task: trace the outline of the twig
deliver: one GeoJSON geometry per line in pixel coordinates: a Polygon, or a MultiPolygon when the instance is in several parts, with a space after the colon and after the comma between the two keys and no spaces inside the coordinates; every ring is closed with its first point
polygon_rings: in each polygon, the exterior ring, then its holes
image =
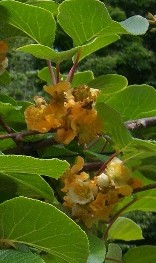
{"type": "Polygon", "coordinates": [[[23,137],[31,135],[40,134],[38,131],[30,130],[26,130],[28,131],[17,132],[6,134],[4,134],[0,135],[0,140],[4,139],[13,138],[17,138],[15,139],[19,138],[18,139],[23,137]]]}
{"type": "Polygon", "coordinates": [[[86,163],[85,164],[83,168],[84,171],[86,172],[93,171],[97,171],[99,168],[100,170],[100,168],[103,164],[103,162],[98,162],[94,161],[96,162],[86,163]]]}
{"type": "Polygon", "coordinates": [[[105,161],[98,171],[97,170],[96,176],[100,175],[103,171],[105,171],[106,168],[108,163],[115,157],[120,153],[116,152],[114,153],[109,157],[107,161],[105,161]]]}
{"type": "MultiPolygon", "coordinates": [[[[13,133],[14,131],[12,128],[7,125],[7,123],[5,123],[1,115],[0,118],[0,124],[8,134],[5,135],[9,135],[13,133]]],[[[16,144],[18,147],[21,143],[21,138],[20,138],[17,136],[13,137],[11,137],[12,139],[16,144]]]]}
{"type": "Polygon", "coordinates": [[[0,115],[0,124],[4,129],[7,133],[9,133],[13,132],[13,129],[8,126],[4,121],[2,117],[0,115]]]}
{"type": "Polygon", "coordinates": [[[56,64],[56,82],[59,83],[60,81],[60,64],[58,64],[60,63],[56,64]]]}
{"type": "Polygon", "coordinates": [[[151,127],[156,126],[156,116],[153,117],[143,118],[135,120],[126,121],[125,123],[126,127],[130,130],[136,130],[138,129],[151,127]]]}
{"type": "Polygon", "coordinates": [[[9,149],[4,150],[3,152],[6,154],[17,154],[15,155],[20,154],[31,155],[36,154],[38,149],[42,149],[49,146],[55,145],[59,144],[52,138],[46,138],[48,139],[43,139],[39,141],[31,142],[32,141],[28,142],[23,142],[23,143],[22,147],[16,147],[9,149]]]}
{"type": "Polygon", "coordinates": [[[50,75],[53,86],[54,85],[58,84],[57,83],[55,75],[53,70],[52,65],[50,60],[47,60],[47,63],[50,75]]]}

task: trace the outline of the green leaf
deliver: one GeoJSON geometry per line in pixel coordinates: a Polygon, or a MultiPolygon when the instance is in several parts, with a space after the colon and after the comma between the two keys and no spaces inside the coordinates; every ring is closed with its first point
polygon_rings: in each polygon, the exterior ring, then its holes
{"type": "MultiPolygon", "coordinates": [[[[28,36],[23,32],[17,28],[16,28],[13,26],[9,24],[7,24],[3,16],[0,15],[0,33],[0,39],[7,39],[7,41],[10,47],[13,48],[18,46],[18,42],[20,41],[16,41],[19,36],[21,41],[23,36],[24,38],[24,43],[26,44],[28,40],[28,36]],[[5,27],[5,31],[4,29],[5,27]],[[26,38],[27,36],[27,40],[26,38]]],[[[3,13],[3,7],[0,6],[0,14],[1,14],[2,11],[3,13]]],[[[29,41],[30,43],[30,39],[29,37],[29,41]]],[[[5,10],[4,12],[6,12],[5,10]]]]}
{"type": "Polygon", "coordinates": [[[105,258],[106,250],[104,243],[105,242],[95,236],[91,234],[86,235],[88,236],[89,242],[90,253],[88,258],[87,263],[103,263],[105,258]]]}
{"type": "Polygon", "coordinates": [[[138,226],[135,222],[128,218],[122,217],[120,217],[116,219],[116,220],[112,225],[108,233],[108,239],[118,239],[126,241],[137,240],[143,239],[142,232],[142,231],[139,225],[138,226]]]}
{"type": "Polygon", "coordinates": [[[86,263],[88,256],[88,241],[86,236],[84,232],[69,218],[63,213],[57,209],[53,206],[43,202],[36,200],[20,197],[7,201],[0,205],[0,231],[1,241],[5,240],[5,242],[9,241],[19,243],[23,243],[31,246],[46,252],[55,256],[59,259],[59,258],[63,259],[67,262],[72,263],[86,263]]]}
{"type": "Polygon", "coordinates": [[[5,70],[3,74],[1,75],[0,76],[0,86],[5,86],[9,84],[10,84],[11,80],[9,73],[5,70]]]}
{"type": "Polygon", "coordinates": [[[30,54],[38,58],[42,59],[51,60],[56,63],[60,63],[66,60],[68,60],[72,58],[75,54],[77,50],[77,48],[74,48],[66,51],[58,52],[51,48],[50,47],[39,44],[32,44],[25,46],[16,49],[19,51],[22,51],[30,54]]]}
{"type": "Polygon", "coordinates": [[[25,122],[25,118],[24,117],[20,112],[21,107],[19,106],[13,106],[9,103],[6,103],[0,102],[0,114],[3,118],[3,119],[6,123],[10,123],[8,124],[13,128],[14,128],[14,124],[17,123],[22,123],[26,126],[25,122]]]}
{"type": "Polygon", "coordinates": [[[151,180],[152,180],[156,181],[156,157],[154,156],[155,157],[150,157],[142,160],[141,164],[137,166],[138,171],[142,172],[140,173],[142,174],[147,178],[151,180]]]}
{"type": "Polygon", "coordinates": [[[92,0],[75,0],[73,1],[64,1],[59,7],[58,21],[61,26],[66,33],[73,39],[76,46],[78,46],[84,44],[90,40],[91,40],[99,34],[99,32],[109,25],[112,21],[104,4],[98,1],[92,0]]]}
{"type": "MultiPolygon", "coordinates": [[[[16,147],[16,146],[15,142],[11,139],[4,139],[6,140],[1,140],[0,143],[0,150],[3,151],[9,148],[11,148],[16,147]]],[[[4,135],[5,134],[4,130],[3,132],[0,132],[0,135],[4,135]]]]}
{"type": "Polygon", "coordinates": [[[89,70],[88,71],[78,72],[75,73],[71,84],[72,87],[76,87],[80,85],[88,84],[88,82],[92,80],[94,77],[93,72],[89,70]]]}
{"type": "Polygon", "coordinates": [[[4,103],[8,103],[12,105],[13,106],[18,106],[17,102],[15,101],[17,100],[15,100],[11,97],[4,94],[0,94],[0,101],[4,103]]]}
{"type": "Polygon", "coordinates": [[[120,23],[125,30],[134,35],[138,35],[145,34],[148,29],[149,25],[149,24],[146,18],[140,16],[140,15],[137,15],[133,16],[120,23]]]}
{"type": "Polygon", "coordinates": [[[106,255],[105,263],[113,263],[115,262],[122,263],[122,251],[120,247],[119,246],[119,245],[112,243],[111,242],[108,246],[108,251],[106,255]]]}
{"type": "Polygon", "coordinates": [[[45,263],[67,263],[67,261],[63,259],[60,258],[58,259],[59,258],[53,255],[47,254],[48,255],[43,255],[42,258],[43,258],[45,263]]]}
{"type": "Polygon", "coordinates": [[[26,3],[43,8],[49,11],[54,15],[56,15],[58,11],[58,4],[55,2],[51,0],[37,0],[33,1],[29,1],[26,3]]]}
{"type": "Polygon", "coordinates": [[[145,85],[134,85],[127,87],[128,88],[122,90],[109,98],[106,103],[113,108],[121,113],[124,118],[124,120],[131,120],[146,117],[151,117],[156,115],[156,106],[155,108],[156,102],[156,91],[153,87],[143,84],[145,85]]]}
{"type": "Polygon", "coordinates": [[[4,20],[6,22],[20,30],[26,34],[38,43],[52,47],[51,46],[54,40],[55,34],[55,27],[56,29],[55,21],[52,15],[52,13],[44,9],[34,6],[26,4],[21,3],[17,1],[1,1],[0,4],[0,15],[4,20]]]}
{"type": "MultiPolygon", "coordinates": [[[[74,75],[74,77],[71,84],[72,87],[77,87],[75,86],[86,84],[92,80],[94,76],[93,75],[92,71],[85,71],[83,72],[76,72],[74,75]]],[[[51,80],[48,68],[46,67],[44,68],[38,72],[38,74],[39,78],[48,83],[51,83],[51,80]]],[[[60,76],[61,80],[65,80],[67,77],[67,75],[63,75],[61,74],[60,76]]],[[[53,68],[55,73],[56,69],[54,68],[53,68]]]]}
{"type": "Polygon", "coordinates": [[[39,155],[43,158],[50,158],[48,157],[53,158],[53,157],[58,158],[62,158],[62,157],[64,158],[68,156],[70,157],[70,156],[74,157],[72,156],[77,156],[78,154],[79,153],[70,150],[66,148],[62,145],[53,145],[55,146],[51,146],[44,148],[46,149],[39,149],[38,151],[39,155]]]}
{"type": "Polygon", "coordinates": [[[112,20],[104,4],[99,1],[95,0],[70,0],[68,1],[64,1],[59,7],[58,21],[61,26],[68,35],[73,39],[76,46],[84,44],[96,37],[104,35],[106,36],[110,35],[123,34],[142,34],[146,32],[148,28],[148,21],[144,18],[140,16],[134,16],[121,23],[118,23],[112,20]]]}
{"type": "Polygon", "coordinates": [[[154,141],[146,140],[142,140],[137,138],[133,138],[133,139],[130,144],[126,146],[123,150],[124,155],[124,159],[126,162],[132,160],[138,160],[145,159],[149,157],[156,157],[156,145],[154,141]]]}
{"type": "Polygon", "coordinates": [[[115,93],[117,93],[122,90],[126,87],[128,83],[126,78],[123,76],[115,74],[106,74],[108,75],[103,75],[99,77],[98,77],[91,81],[88,85],[93,88],[98,89],[100,89],[100,94],[98,98],[98,102],[102,102],[106,101],[107,98],[111,96],[115,93]]]}
{"type": "Polygon", "coordinates": [[[80,57],[79,61],[80,61],[84,58],[96,51],[109,45],[115,42],[121,38],[117,35],[103,36],[104,35],[96,37],[94,39],[88,42],[87,43],[87,44],[81,46],[81,50],[80,57]]]}
{"type": "MultiPolygon", "coordinates": [[[[137,197],[136,202],[135,202],[126,209],[125,209],[123,214],[124,214],[131,211],[137,211],[152,212],[156,212],[156,196],[147,196],[149,195],[142,197],[140,195],[140,199],[139,196],[137,197]]],[[[145,194],[147,194],[146,192],[145,194]]]]}
{"type": "Polygon", "coordinates": [[[1,184],[0,185],[0,189],[1,193],[6,194],[9,192],[12,197],[18,196],[20,195],[29,197],[33,196],[37,198],[43,198],[53,202],[53,196],[54,198],[53,192],[51,188],[47,182],[40,176],[35,174],[24,173],[20,173],[18,172],[14,173],[10,172],[11,173],[0,173],[0,180],[1,184]]]}
{"type": "Polygon", "coordinates": [[[11,155],[5,156],[0,156],[0,161],[1,173],[14,173],[29,174],[40,175],[44,175],[57,179],[68,169],[69,165],[66,161],[62,161],[58,159],[39,159],[31,157],[25,156],[11,155]]]}
{"type": "Polygon", "coordinates": [[[27,262],[36,263],[44,263],[43,259],[41,259],[41,257],[29,251],[30,252],[23,252],[12,250],[6,249],[8,250],[0,250],[0,262],[7,263],[29,263],[27,262]]]}
{"type": "Polygon", "coordinates": [[[124,125],[121,118],[120,114],[116,111],[104,103],[97,103],[96,108],[101,119],[103,123],[104,129],[105,132],[110,136],[113,141],[113,142],[118,149],[121,150],[125,147],[126,147],[131,143],[132,139],[132,138],[129,132],[124,125]]]}
{"type": "Polygon", "coordinates": [[[134,259],[135,259],[135,263],[152,263],[156,262],[156,247],[154,246],[146,245],[148,246],[141,246],[133,248],[130,248],[127,253],[123,256],[123,263],[134,263],[134,259]]]}

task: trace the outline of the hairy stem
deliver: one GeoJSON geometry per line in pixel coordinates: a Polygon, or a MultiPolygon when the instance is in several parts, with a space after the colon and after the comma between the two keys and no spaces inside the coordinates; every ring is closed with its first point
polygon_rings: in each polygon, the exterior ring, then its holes
{"type": "Polygon", "coordinates": [[[47,63],[49,71],[52,84],[55,85],[57,84],[56,78],[53,70],[52,65],[50,60],[47,60],[47,63]]]}
{"type": "Polygon", "coordinates": [[[114,153],[109,157],[107,161],[106,160],[98,171],[97,170],[96,176],[100,175],[101,173],[105,171],[106,168],[108,163],[115,157],[119,155],[118,154],[120,153],[116,152],[114,153]]]}
{"type": "Polygon", "coordinates": [[[81,49],[79,49],[74,63],[70,71],[69,72],[69,73],[66,80],[70,82],[71,83],[73,79],[75,72],[77,68],[80,57],[81,51],[81,49]]]}
{"type": "Polygon", "coordinates": [[[56,65],[56,82],[59,83],[60,81],[60,64],[58,62],[56,65]]]}

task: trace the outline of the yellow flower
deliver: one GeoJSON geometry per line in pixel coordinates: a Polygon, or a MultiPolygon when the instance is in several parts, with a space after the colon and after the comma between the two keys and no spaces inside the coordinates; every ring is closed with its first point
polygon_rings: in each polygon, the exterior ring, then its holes
{"type": "Polygon", "coordinates": [[[108,163],[106,170],[106,173],[109,177],[111,181],[112,185],[118,186],[122,185],[127,184],[131,177],[131,172],[123,163],[119,158],[115,157],[108,163]]]}
{"type": "Polygon", "coordinates": [[[66,93],[70,88],[70,83],[65,81],[63,81],[56,84],[57,85],[48,86],[44,86],[44,91],[45,91],[51,95],[54,101],[60,102],[64,102],[64,101],[66,97],[66,93]]]}
{"type": "Polygon", "coordinates": [[[37,96],[34,98],[36,105],[32,105],[27,108],[24,113],[25,114],[25,118],[27,125],[28,129],[38,131],[42,133],[48,132],[50,129],[54,128],[54,129],[60,126],[60,123],[58,119],[56,118],[55,117],[55,112],[53,112],[49,104],[48,106],[45,101],[42,97],[37,97],[37,96]]]}
{"type": "Polygon", "coordinates": [[[72,184],[69,188],[69,192],[68,195],[70,199],[73,203],[84,204],[82,205],[89,203],[90,201],[94,199],[94,196],[92,191],[91,190],[89,180],[88,182],[84,182],[78,179],[77,180],[77,181],[72,184]]]}
{"type": "Polygon", "coordinates": [[[94,109],[84,109],[80,103],[76,103],[71,110],[71,112],[69,116],[69,118],[71,121],[71,127],[76,134],[77,134],[78,138],[80,144],[88,143],[89,142],[97,136],[102,130],[102,126],[100,121],[97,115],[97,111],[94,109]]]}
{"type": "Polygon", "coordinates": [[[82,181],[86,181],[89,177],[89,175],[88,174],[84,172],[79,172],[81,171],[84,164],[84,161],[82,157],[78,156],[76,159],[76,161],[74,165],[66,172],[64,174],[61,178],[62,182],[64,183],[64,187],[61,190],[61,191],[66,192],[68,192],[70,187],[71,187],[71,185],[75,184],[78,180],[84,182],[82,181]]]}

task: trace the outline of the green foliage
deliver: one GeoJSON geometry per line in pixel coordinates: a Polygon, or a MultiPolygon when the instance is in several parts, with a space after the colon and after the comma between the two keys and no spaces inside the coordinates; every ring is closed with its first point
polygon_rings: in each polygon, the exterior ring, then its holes
{"type": "MultiPolygon", "coordinates": [[[[143,17],[135,14],[126,19],[125,14],[119,7],[115,11],[109,7],[113,17],[118,17],[120,23],[112,19],[106,7],[100,0],[67,0],[63,1],[0,1],[1,24],[0,29],[1,42],[9,40],[9,47],[29,54],[23,59],[19,71],[11,65],[7,73],[4,65],[5,51],[1,50],[3,55],[0,64],[4,73],[0,75],[0,84],[3,88],[0,101],[0,164],[0,261],[7,263],[11,262],[58,263],[107,263],[120,262],[131,263],[136,257],[136,262],[145,262],[146,256],[149,262],[155,261],[155,247],[149,246],[132,248],[123,257],[121,249],[117,244],[110,242],[120,240],[124,241],[143,240],[141,227],[126,216],[135,211],[156,212],[155,203],[156,199],[155,182],[155,170],[156,144],[154,140],[147,140],[151,135],[151,131],[146,131],[146,138],[135,138],[135,130],[132,134],[125,121],[131,121],[136,118],[155,117],[156,93],[155,89],[148,85],[128,85],[127,79],[121,75],[115,74],[118,68],[127,67],[132,63],[131,69],[136,69],[135,63],[139,63],[141,56],[144,61],[148,59],[152,73],[154,64],[153,53],[139,46],[142,40],[122,50],[127,50],[127,55],[123,54],[120,49],[123,45],[117,44],[114,51],[115,43],[120,39],[120,35],[131,35],[126,37],[127,43],[130,36],[145,34],[148,28],[148,21],[143,17]],[[35,78],[38,60],[31,62],[36,67],[34,72],[27,70],[24,60],[30,59],[30,54],[35,57],[47,61],[48,67],[43,66],[38,73],[39,78],[48,84],[44,89],[49,93],[46,98],[35,96],[36,107],[29,101],[18,101],[4,94],[11,80],[10,76],[16,81],[12,88],[20,88],[15,97],[20,97],[23,92],[20,85],[27,85],[27,77],[35,78]],[[68,48],[57,47],[55,37],[60,30],[71,40],[68,48]],[[112,54],[103,58],[99,50],[112,44],[112,54]],[[65,65],[67,60],[72,60],[73,64],[69,72],[65,65]],[[61,144],[56,137],[63,132],[61,144]],[[60,63],[65,67],[64,72],[60,72],[60,63]],[[95,69],[95,78],[91,70],[93,65],[95,69]],[[75,136],[70,140],[71,132],[75,132],[75,136]],[[90,60],[85,59],[88,55],[92,55],[90,60]],[[78,61],[84,60],[78,67],[78,61]],[[55,124],[47,128],[48,123],[55,124]],[[26,122],[30,130],[26,131],[26,122]],[[72,89],[67,89],[68,83],[72,89]],[[74,166],[76,156],[79,156],[74,166]],[[34,128],[29,127],[33,122],[34,128]],[[98,59],[94,53],[98,52],[98,59]],[[128,57],[128,64],[124,64],[128,57]],[[70,170],[69,165],[74,165],[70,170]],[[75,109],[76,115],[72,115],[75,109]],[[90,142],[87,136],[91,136],[90,142]],[[20,38],[19,42],[14,40],[20,38]],[[99,67],[101,71],[99,77],[99,67]]],[[[142,64],[142,70],[149,72],[149,66],[142,64]]],[[[32,94],[32,90],[26,90],[27,96],[32,94]]],[[[35,87],[34,95],[45,94],[41,92],[37,94],[35,87]]],[[[126,74],[134,74],[131,70],[126,74]]],[[[31,86],[30,82],[27,88],[31,86]]]]}
{"type": "Polygon", "coordinates": [[[123,262],[125,263],[129,263],[133,262],[134,258],[135,258],[135,262],[138,263],[144,262],[149,263],[155,260],[156,256],[156,248],[153,246],[141,246],[139,247],[130,249],[124,256],[123,258],[123,262]]]}
{"type": "Polygon", "coordinates": [[[88,253],[88,244],[86,236],[82,230],[70,219],[64,214],[58,210],[53,206],[39,201],[22,197],[20,197],[7,201],[0,205],[1,216],[0,217],[1,226],[0,231],[2,239],[6,242],[17,242],[24,244],[28,244],[32,247],[50,254],[55,255],[58,261],[60,258],[72,263],[73,262],[86,262],[88,253]],[[70,233],[68,232],[70,227],[70,233]]]}

